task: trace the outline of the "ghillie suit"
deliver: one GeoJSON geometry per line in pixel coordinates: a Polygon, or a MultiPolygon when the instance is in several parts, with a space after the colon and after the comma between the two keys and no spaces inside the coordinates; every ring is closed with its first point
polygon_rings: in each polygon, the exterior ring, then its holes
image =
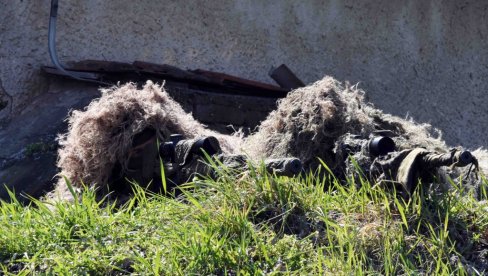
{"type": "MultiPolygon", "coordinates": [[[[167,140],[172,133],[179,133],[190,139],[205,136],[213,136],[217,138],[224,153],[231,154],[240,147],[241,138],[216,133],[207,129],[190,115],[164,91],[163,87],[148,81],[142,89],[137,89],[136,85],[131,83],[102,90],[102,96],[89,104],[84,111],[75,111],[69,116],[68,121],[69,126],[67,134],[59,136],[59,148],[57,165],[61,170],[60,175],[70,180],[74,187],[80,188],[84,184],[90,188],[105,188],[116,167],[122,172],[127,169],[129,157],[133,150],[135,140],[153,141],[157,138],[160,142],[167,140]],[[156,136],[144,137],[141,133],[149,128],[156,136]]],[[[53,197],[69,197],[69,193],[64,179],[60,178],[53,197]]]]}
{"type": "MultiPolygon", "coordinates": [[[[394,139],[396,152],[421,148],[430,153],[449,153],[450,149],[439,137],[432,137],[431,133],[436,131],[426,124],[419,125],[407,120],[386,114],[366,103],[362,91],[353,86],[344,85],[329,76],[309,86],[292,91],[288,96],[280,101],[279,105],[260,126],[257,132],[244,140],[240,137],[223,135],[208,130],[183,110],[180,105],[173,101],[162,88],[149,82],[140,91],[133,83],[104,90],[101,98],[92,102],[84,111],[74,111],[68,120],[69,132],[61,137],[58,163],[61,173],[77,187],[84,183],[89,187],[100,189],[111,183],[117,185],[104,191],[118,190],[128,175],[131,179],[131,169],[136,172],[132,178],[137,180],[141,170],[151,176],[138,179],[143,183],[152,178],[153,166],[139,166],[149,154],[152,164],[158,157],[156,142],[168,142],[171,134],[182,134],[186,142],[173,148],[180,156],[164,162],[167,172],[179,183],[187,180],[196,172],[208,172],[193,158],[187,159],[199,137],[216,137],[219,149],[215,153],[221,162],[243,167],[247,161],[242,155],[234,155],[244,153],[254,161],[298,156],[305,170],[315,170],[320,164],[318,158],[322,159],[339,178],[343,179],[357,172],[357,166],[366,171],[376,169],[370,166],[376,161],[356,147],[376,135],[386,135],[394,139]],[[176,166],[166,166],[172,162],[176,166]]],[[[480,161],[480,167],[486,172],[488,153],[484,150],[478,150],[473,153],[480,161]]],[[[442,176],[458,177],[465,169],[454,168],[449,175],[440,170],[442,176]]],[[[57,192],[66,195],[66,183],[61,179],[57,187],[57,192]]],[[[168,155],[158,152],[163,160],[168,155]]],[[[198,152],[192,151],[198,160],[198,152]]]]}
{"type": "MultiPolygon", "coordinates": [[[[280,101],[277,110],[273,111],[261,125],[258,131],[247,139],[244,144],[244,151],[255,158],[268,158],[290,156],[295,156],[301,160],[306,170],[315,170],[320,164],[319,158],[323,160],[339,178],[344,179],[357,171],[358,167],[363,170],[369,170],[374,160],[362,151],[360,144],[378,135],[383,135],[391,137],[396,145],[395,151],[411,150],[417,148],[423,148],[426,152],[441,153],[449,153],[450,149],[440,137],[440,132],[432,128],[427,124],[416,124],[412,121],[386,114],[364,101],[364,92],[354,86],[344,85],[329,76],[313,84],[290,92],[287,97],[280,101]],[[437,137],[432,137],[431,132],[437,132],[437,137]]],[[[484,159],[487,154],[485,150],[478,150],[473,153],[479,156],[481,169],[485,169],[488,159],[484,159]]],[[[453,168],[448,176],[457,177],[467,169],[453,168]]]]}

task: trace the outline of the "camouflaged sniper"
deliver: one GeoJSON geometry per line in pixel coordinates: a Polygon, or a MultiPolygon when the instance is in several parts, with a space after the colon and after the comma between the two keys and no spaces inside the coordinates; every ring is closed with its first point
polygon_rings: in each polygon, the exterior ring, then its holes
{"type": "MultiPolygon", "coordinates": [[[[479,167],[482,172],[488,172],[488,151],[481,148],[472,153],[478,157],[469,159],[470,155],[457,148],[451,151],[438,133],[430,125],[417,123],[384,113],[365,101],[364,91],[326,76],[321,80],[302,88],[294,90],[278,102],[278,106],[260,125],[258,130],[247,137],[236,135],[224,135],[208,129],[183,110],[162,87],[149,82],[140,90],[133,83],[102,90],[101,98],[94,100],[82,111],[74,111],[68,119],[68,132],[59,136],[58,164],[60,175],[68,178],[76,189],[90,188],[100,191],[101,196],[112,193],[130,196],[132,189],[125,179],[136,181],[144,187],[149,182],[154,189],[158,190],[159,157],[163,160],[168,183],[183,183],[198,173],[206,174],[209,166],[204,166],[203,157],[194,149],[195,139],[207,138],[207,143],[213,144],[211,137],[215,137],[222,152],[213,154],[213,158],[230,167],[246,169],[247,163],[266,160],[272,172],[281,173],[280,165],[295,167],[299,162],[305,171],[315,171],[320,165],[319,158],[327,164],[338,178],[345,182],[347,178],[358,176],[357,166],[372,184],[378,182],[396,185],[408,195],[420,178],[425,184],[438,178],[441,188],[449,188],[448,177],[476,189],[482,183],[476,176],[479,167]],[[391,141],[380,137],[387,137],[394,141],[393,151],[374,153],[367,145],[377,143],[391,147],[391,141]],[[187,142],[179,144],[171,141],[170,134],[182,134],[187,142]],[[277,162],[272,159],[300,158],[294,161],[277,162]],[[174,150],[176,157],[165,152],[174,150]],[[459,168],[470,161],[472,165],[459,168]],[[376,142],[370,140],[379,136],[376,142]]],[[[48,197],[71,200],[71,193],[61,176],[55,190],[48,197]]]]}

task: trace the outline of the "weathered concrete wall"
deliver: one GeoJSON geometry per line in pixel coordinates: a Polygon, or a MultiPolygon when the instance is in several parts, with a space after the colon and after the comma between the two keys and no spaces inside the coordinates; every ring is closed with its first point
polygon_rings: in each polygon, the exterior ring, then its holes
{"type": "MultiPolygon", "coordinates": [[[[404,1],[400,0],[362,1],[333,0],[325,1],[299,1],[287,0],[275,1],[241,0],[187,1],[112,0],[98,1],[74,0],[60,0],[57,43],[58,52],[61,60],[101,59],[123,61],[143,60],[174,65],[184,68],[203,68],[268,82],[267,72],[271,66],[286,63],[306,82],[312,82],[328,74],[339,79],[357,83],[366,90],[371,101],[387,112],[402,116],[408,114],[419,122],[429,122],[443,130],[447,141],[452,144],[461,143],[472,147],[488,145],[487,131],[484,127],[488,119],[488,0],[459,1],[404,1]]],[[[47,79],[39,74],[39,65],[50,64],[47,47],[47,32],[50,0],[22,1],[0,1],[0,107],[5,106],[0,112],[0,117],[5,118],[11,111],[17,113],[24,109],[32,97],[45,92],[47,79]]]]}

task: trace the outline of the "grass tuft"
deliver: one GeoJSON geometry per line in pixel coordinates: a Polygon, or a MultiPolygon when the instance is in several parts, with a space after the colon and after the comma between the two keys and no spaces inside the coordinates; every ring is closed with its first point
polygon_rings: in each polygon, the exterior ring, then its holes
{"type": "MultiPolygon", "coordinates": [[[[242,275],[291,273],[296,274],[472,274],[484,274],[488,268],[487,256],[488,252],[488,203],[484,200],[480,201],[462,187],[455,186],[449,191],[437,193],[419,187],[407,202],[383,185],[372,185],[361,177],[352,179],[345,185],[340,183],[324,164],[317,172],[296,178],[280,177],[266,173],[264,167],[252,167],[244,174],[220,167],[216,179],[201,177],[181,186],[181,192],[177,198],[148,193],[137,185],[133,187],[133,197],[122,205],[105,200],[97,201],[95,192],[87,189],[80,193],[71,190],[77,200],[73,203],[63,202],[50,203],[32,199],[29,206],[20,205],[11,192],[11,201],[0,201],[0,269],[4,274],[29,275],[34,273],[59,274],[163,274],[178,275],[197,274],[242,275]]],[[[478,193],[486,197],[486,178],[478,193]]]]}

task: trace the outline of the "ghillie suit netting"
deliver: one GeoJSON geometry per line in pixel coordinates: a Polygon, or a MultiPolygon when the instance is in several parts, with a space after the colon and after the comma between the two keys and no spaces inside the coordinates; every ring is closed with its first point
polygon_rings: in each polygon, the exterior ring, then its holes
{"type": "Polygon", "coordinates": [[[397,145],[402,149],[422,146],[430,150],[445,151],[448,147],[439,137],[435,138],[431,136],[432,129],[430,125],[424,124],[420,125],[404,119],[384,113],[365,102],[363,91],[354,86],[344,85],[331,77],[326,77],[319,81],[306,87],[297,89],[289,93],[287,97],[280,101],[277,110],[273,111],[261,124],[258,132],[248,138],[245,144],[245,150],[252,156],[258,157],[295,156],[301,159],[305,167],[312,168],[319,166],[318,157],[324,160],[329,166],[335,167],[337,158],[335,152],[336,142],[350,134],[368,136],[378,130],[389,130],[395,133],[398,138],[397,145]]]}
{"type": "MultiPolygon", "coordinates": [[[[440,153],[447,153],[451,150],[441,138],[441,133],[427,124],[421,124],[384,113],[364,101],[364,92],[355,86],[345,85],[331,77],[326,77],[310,85],[290,92],[287,97],[281,100],[276,110],[271,113],[261,124],[258,131],[246,139],[244,146],[244,151],[254,158],[267,158],[293,156],[302,160],[305,169],[314,170],[321,164],[318,158],[323,160],[335,174],[349,175],[357,171],[356,165],[363,169],[371,163],[369,157],[359,150],[351,154],[356,162],[347,162],[349,151],[343,149],[344,145],[354,145],[358,136],[367,139],[380,133],[387,133],[395,142],[397,151],[416,148],[423,148],[428,151],[440,153]]],[[[488,172],[488,154],[486,150],[478,149],[472,153],[478,157],[482,172],[488,172]]],[[[455,168],[448,174],[445,170],[439,177],[456,177],[468,170],[467,168],[455,168]]]]}
{"type": "MultiPolygon", "coordinates": [[[[428,151],[439,153],[448,153],[450,149],[441,138],[440,133],[427,124],[417,124],[412,121],[386,114],[364,101],[364,92],[355,86],[345,85],[330,77],[325,78],[313,84],[290,92],[286,98],[280,100],[278,106],[259,127],[257,132],[246,138],[219,134],[207,129],[190,115],[184,112],[180,105],[170,98],[163,88],[149,82],[140,90],[132,83],[102,91],[102,97],[92,102],[84,111],[74,111],[69,118],[69,132],[61,137],[58,164],[60,174],[70,180],[78,188],[84,183],[89,187],[99,187],[106,185],[115,164],[126,162],[134,137],[149,127],[158,130],[160,141],[165,141],[170,134],[179,133],[190,139],[205,136],[213,136],[217,138],[224,154],[243,153],[258,163],[262,159],[296,157],[301,160],[305,169],[314,171],[320,165],[319,158],[323,160],[334,172],[343,177],[356,172],[354,164],[348,161],[351,154],[343,149],[343,145],[352,145],[357,141],[356,137],[369,138],[379,132],[388,132],[396,144],[397,151],[422,147],[428,151]]],[[[479,149],[472,153],[478,158],[481,170],[488,173],[488,154],[486,150],[479,149]]],[[[357,150],[353,156],[360,168],[370,164],[372,160],[357,150]]],[[[454,168],[450,170],[441,170],[441,177],[456,177],[466,172],[467,168],[454,168]]],[[[61,178],[57,187],[57,193],[65,197],[67,191],[65,181],[61,178]]]]}
{"type": "MultiPolygon", "coordinates": [[[[144,130],[150,128],[157,130],[159,140],[164,142],[171,134],[178,133],[190,139],[205,136],[213,136],[217,138],[224,153],[233,153],[235,149],[240,147],[241,138],[237,137],[219,134],[205,128],[202,124],[198,122],[167,94],[163,87],[148,81],[142,89],[138,89],[135,84],[131,83],[102,90],[102,96],[89,104],[84,111],[73,111],[68,118],[68,132],[59,137],[60,148],[58,154],[57,166],[61,169],[60,175],[66,177],[74,186],[79,188],[83,185],[92,188],[101,187],[106,184],[115,165],[119,163],[124,167],[135,136],[144,130]]],[[[60,178],[53,196],[69,197],[69,193],[64,179],[60,178]]]]}

